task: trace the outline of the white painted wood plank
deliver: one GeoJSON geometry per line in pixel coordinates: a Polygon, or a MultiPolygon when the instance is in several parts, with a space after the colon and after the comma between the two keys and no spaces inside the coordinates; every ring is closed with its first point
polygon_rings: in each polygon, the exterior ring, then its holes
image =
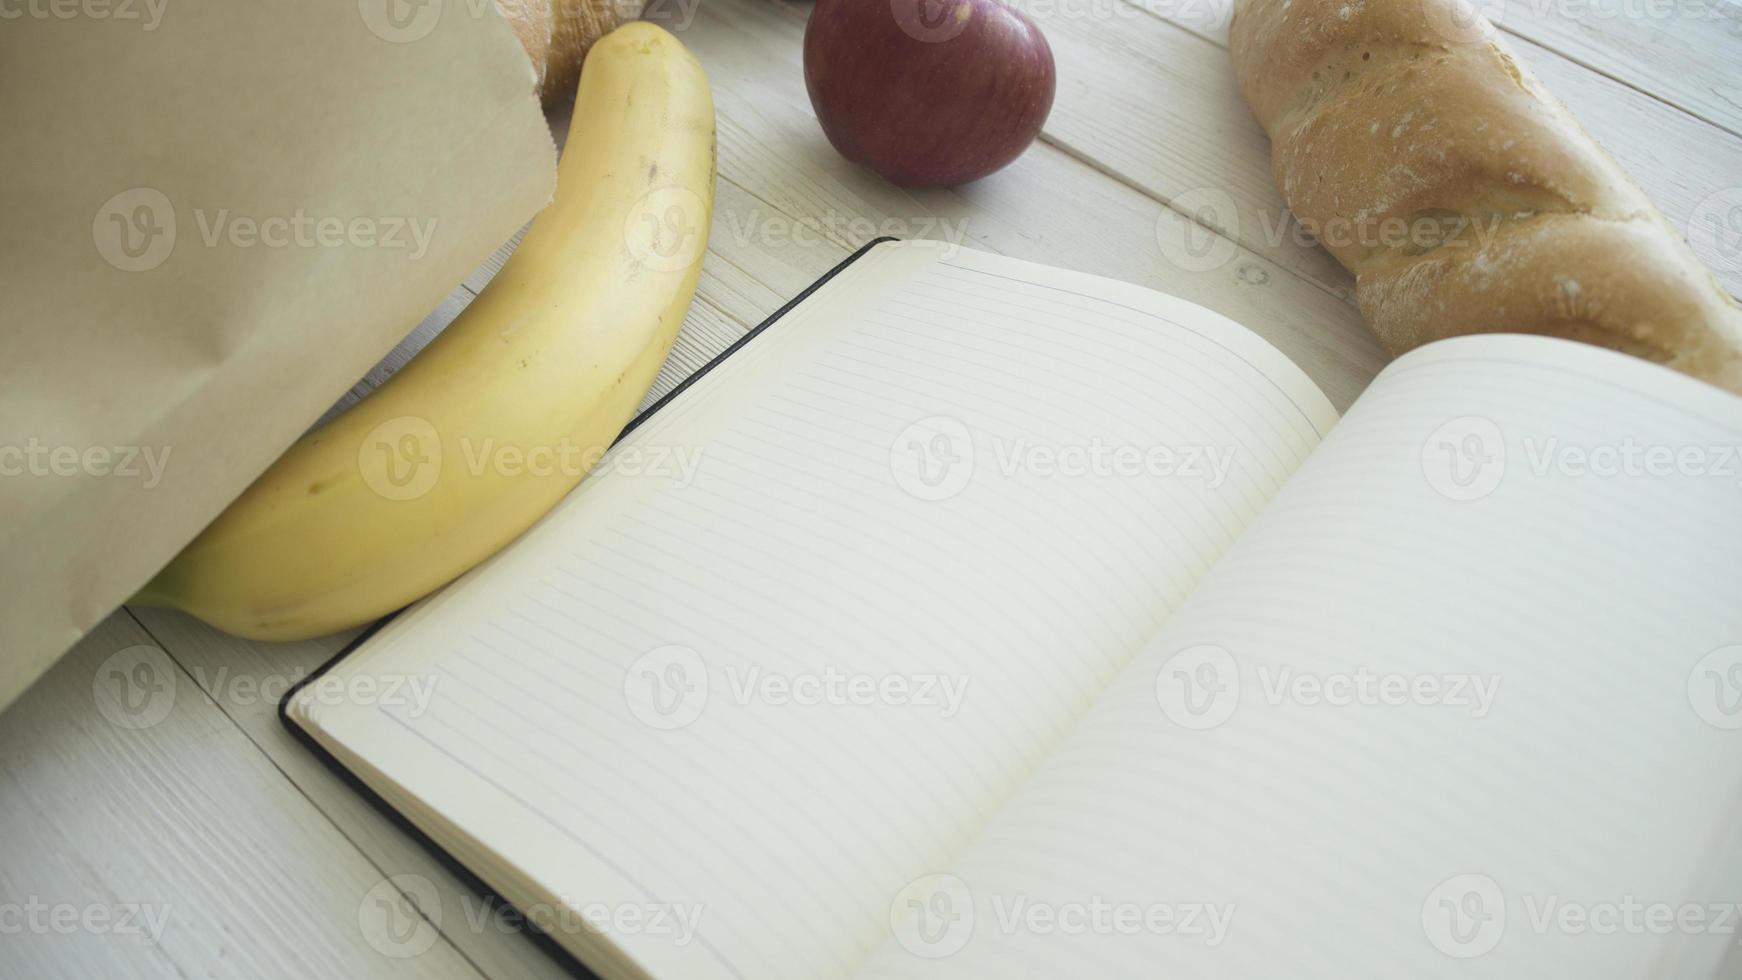
{"type": "Polygon", "coordinates": [[[471,978],[480,974],[417,918],[398,919],[412,945],[395,945],[381,913],[402,914],[402,894],[304,798],[123,612],[102,623],[0,718],[0,906],[9,928],[0,933],[0,974],[19,978],[164,977],[334,977],[471,978]]]}
{"type": "MultiPolygon", "coordinates": [[[[521,934],[519,923],[486,913],[480,898],[415,839],[353,789],[285,730],[276,715],[276,703],[288,687],[312,673],[355,636],[355,631],[305,642],[267,644],[231,637],[179,612],[142,608],[134,613],[158,644],[172,653],[186,675],[308,801],[344,836],[350,846],[366,856],[379,875],[419,881],[423,899],[435,898],[441,911],[430,916],[448,942],[487,976],[553,980],[567,975],[561,966],[521,934]]],[[[401,696],[416,697],[409,689],[401,696]]]]}
{"type": "Polygon", "coordinates": [[[1503,29],[1735,134],[1742,135],[1742,6],[1730,0],[1484,0],[1478,5],[1503,29]]]}
{"type": "MultiPolygon", "coordinates": [[[[1037,144],[1008,169],[964,188],[915,191],[898,189],[837,155],[823,138],[804,91],[798,42],[803,23],[802,9],[767,0],[719,0],[699,7],[695,24],[683,35],[715,79],[722,181],[711,247],[773,286],[798,289],[878,231],[942,239],[1149,286],[1207,306],[1256,330],[1303,366],[1339,406],[1346,406],[1383,363],[1384,357],[1348,301],[1301,279],[1251,251],[1206,239],[1202,256],[1182,253],[1190,225],[1155,200],[1053,147],[1037,144]],[[824,233],[795,237],[785,223],[799,220],[824,233]]],[[[1348,278],[1333,262],[1325,276],[1348,278]]]]}

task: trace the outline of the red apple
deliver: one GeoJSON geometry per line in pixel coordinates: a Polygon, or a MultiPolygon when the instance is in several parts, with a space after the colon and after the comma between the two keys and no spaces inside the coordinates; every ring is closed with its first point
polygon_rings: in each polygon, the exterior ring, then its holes
{"type": "Polygon", "coordinates": [[[804,66],[807,89],[825,135],[843,156],[866,166],[899,186],[953,186],[983,177],[1012,162],[1037,137],[1052,105],[1055,89],[1055,66],[1050,48],[1040,30],[1025,14],[997,0],[817,0],[804,35],[804,66]]]}

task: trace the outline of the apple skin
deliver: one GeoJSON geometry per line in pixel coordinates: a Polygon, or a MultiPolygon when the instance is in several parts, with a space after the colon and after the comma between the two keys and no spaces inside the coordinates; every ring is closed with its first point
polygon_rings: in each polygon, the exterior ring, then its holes
{"type": "Polygon", "coordinates": [[[952,186],[981,178],[1009,164],[1036,139],[1050,110],[1055,93],[1056,71],[1052,53],[1041,31],[1026,15],[996,0],[816,0],[804,37],[803,59],[807,90],[826,137],[843,156],[904,187],[952,186]]]}

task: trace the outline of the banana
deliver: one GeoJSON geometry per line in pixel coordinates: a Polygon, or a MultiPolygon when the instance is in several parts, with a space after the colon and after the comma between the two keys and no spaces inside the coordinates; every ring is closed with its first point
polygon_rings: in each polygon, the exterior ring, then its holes
{"type": "Polygon", "coordinates": [[[133,602],[178,608],[230,633],[261,640],[301,640],[375,620],[441,586],[509,543],[570,491],[629,420],[655,378],[691,303],[705,250],[714,194],[715,126],[709,85],[699,64],[676,38],[656,26],[636,21],[598,41],[586,59],[554,197],[500,273],[454,322],[394,377],[343,415],[304,436],[150,582],[133,602]]]}

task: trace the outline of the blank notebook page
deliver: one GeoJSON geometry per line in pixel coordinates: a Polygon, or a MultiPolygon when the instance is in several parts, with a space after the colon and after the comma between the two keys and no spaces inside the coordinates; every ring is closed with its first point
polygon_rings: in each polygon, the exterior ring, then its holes
{"type": "Polygon", "coordinates": [[[626,933],[606,937],[647,972],[677,977],[847,976],[888,935],[890,898],[904,882],[957,856],[1190,591],[1336,420],[1330,404],[1299,370],[1252,333],[1205,310],[1134,287],[928,242],[878,245],[634,430],[579,491],[506,552],[395,621],[336,671],[434,676],[431,708],[297,706],[306,728],[393,796],[466,863],[507,868],[490,882],[511,898],[701,906],[695,940],[626,933]]]}
{"type": "Polygon", "coordinates": [[[1286,488],[942,882],[922,907],[955,915],[880,951],[866,977],[1112,976],[1358,978],[1701,978],[1721,976],[1716,963],[1738,941],[1736,836],[1742,829],[1742,506],[1735,448],[1742,443],[1742,402],[1718,390],[1604,350],[1538,338],[1485,336],[1435,343],[1388,366],[1286,488]],[[1137,911],[1075,935],[1046,930],[1031,910],[1089,909],[1094,901],[1137,911]]]}

